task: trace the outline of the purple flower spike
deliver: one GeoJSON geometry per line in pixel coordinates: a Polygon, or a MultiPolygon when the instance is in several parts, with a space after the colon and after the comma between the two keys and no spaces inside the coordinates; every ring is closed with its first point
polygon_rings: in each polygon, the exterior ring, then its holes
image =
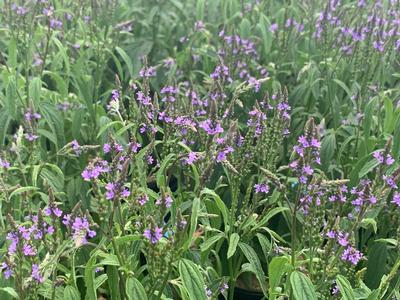
{"type": "Polygon", "coordinates": [[[155,227],[153,231],[153,229],[146,229],[143,234],[144,237],[150,241],[153,245],[157,243],[162,237],[162,229],[158,227],[155,227]]]}

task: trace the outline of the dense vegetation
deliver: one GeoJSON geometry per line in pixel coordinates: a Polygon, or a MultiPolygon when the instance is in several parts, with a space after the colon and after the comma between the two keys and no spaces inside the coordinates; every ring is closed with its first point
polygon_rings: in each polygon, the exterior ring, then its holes
{"type": "Polygon", "coordinates": [[[0,247],[0,299],[186,299],[250,299],[238,294],[246,292],[259,295],[258,299],[400,299],[400,107],[400,0],[309,0],[301,1],[279,0],[0,0],[0,247]]]}

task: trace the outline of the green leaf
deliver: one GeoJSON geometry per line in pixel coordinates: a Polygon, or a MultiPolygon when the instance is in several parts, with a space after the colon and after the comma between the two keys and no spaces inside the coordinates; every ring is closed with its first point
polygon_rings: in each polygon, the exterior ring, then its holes
{"type": "Polygon", "coordinates": [[[80,293],[79,292],[75,287],[68,285],[64,288],[63,297],[66,300],[72,300],[81,299],[80,293]]]}
{"type": "Polygon", "coordinates": [[[196,7],[196,17],[197,21],[204,20],[205,1],[203,0],[197,0],[196,7]]]}
{"type": "Polygon", "coordinates": [[[245,18],[243,18],[239,26],[240,30],[240,35],[242,38],[246,38],[246,39],[250,37],[251,33],[251,24],[249,20],[245,18]]]}
{"type": "Polygon", "coordinates": [[[9,80],[6,90],[5,106],[11,118],[15,120],[17,117],[17,90],[15,79],[12,75],[9,80]]]}
{"type": "Polygon", "coordinates": [[[44,167],[41,169],[40,176],[42,179],[47,181],[47,182],[52,188],[54,190],[57,192],[62,192],[64,187],[64,175],[61,169],[56,165],[48,163],[46,163],[44,167]]]}
{"type": "Polygon", "coordinates": [[[368,253],[368,257],[367,272],[366,270],[364,281],[369,288],[374,289],[378,288],[382,278],[386,271],[388,255],[387,246],[382,243],[373,243],[371,247],[369,247],[368,253]]]}
{"type": "Polygon", "coordinates": [[[342,87],[342,88],[346,93],[349,98],[353,95],[352,94],[350,90],[345,83],[341,81],[338,79],[334,79],[333,81],[341,87],[342,87]]]}
{"type": "Polygon", "coordinates": [[[367,141],[369,137],[372,124],[372,120],[374,113],[376,98],[373,98],[366,106],[364,111],[363,126],[364,127],[363,129],[365,138],[367,141]]]}
{"type": "Polygon", "coordinates": [[[393,156],[396,160],[399,158],[400,150],[400,114],[397,118],[395,125],[393,137],[393,145],[392,150],[393,156]]]}
{"type": "Polygon", "coordinates": [[[321,145],[321,160],[322,164],[325,168],[325,170],[328,170],[328,168],[332,161],[336,148],[336,139],[335,135],[333,133],[326,135],[323,139],[321,145]]]}
{"type": "Polygon", "coordinates": [[[387,238],[385,239],[378,239],[373,242],[380,242],[392,245],[392,246],[396,246],[397,248],[398,242],[396,239],[391,238],[387,238]]]}
{"type": "Polygon", "coordinates": [[[210,196],[215,199],[216,204],[221,212],[223,218],[225,229],[226,232],[228,228],[228,219],[229,213],[228,209],[225,204],[219,196],[219,195],[214,192],[214,191],[207,188],[204,188],[202,192],[201,191],[201,195],[206,195],[210,196]]]}
{"type": "Polygon", "coordinates": [[[264,234],[258,233],[256,235],[257,237],[263,252],[266,260],[271,252],[272,248],[272,244],[264,234]]]}
{"type": "Polygon", "coordinates": [[[257,254],[254,249],[250,246],[242,242],[239,242],[239,247],[250,264],[254,273],[260,284],[262,290],[265,296],[269,295],[268,294],[266,282],[266,278],[263,271],[260,261],[257,254]]]}
{"type": "MultiPolygon", "coordinates": [[[[380,293],[380,289],[378,289],[371,292],[371,293],[366,300],[378,300],[379,298],[380,293]]],[[[398,299],[400,299],[399,297],[398,299]]]]}
{"type": "Polygon", "coordinates": [[[2,108],[1,110],[0,108],[0,145],[3,145],[8,129],[11,119],[10,115],[7,109],[6,108],[2,108]]]}
{"type": "Polygon", "coordinates": [[[377,233],[377,223],[374,219],[370,218],[364,218],[361,222],[361,224],[360,224],[363,228],[368,229],[368,228],[370,225],[373,229],[374,233],[377,233]]]}
{"type": "Polygon", "coordinates": [[[173,163],[176,159],[176,154],[172,153],[169,153],[162,161],[159,169],[156,174],[156,181],[159,188],[166,186],[166,171],[168,170],[169,166],[173,164],[173,163]]]}
{"type": "Polygon", "coordinates": [[[273,40],[273,35],[271,31],[269,30],[270,24],[270,22],[267,17],[263,14],[261,14],[259,24],[258,22],[257,27],[261,33],[262,37],[263,45],[264,49],[264,53],[266,56],[270,54],[270,52],[273,40]]]}
{"type": "Polygon", "coordinates": [[[385,96],[384,101],[385,116],[384,121],[384,132],[388,133],[392,133],[394,126],[395,119],[394,118],[394,109],[393,105],[392,100],[385,96]]]}
{"type": "Polygon", "coordinates": [[[65,143],[64,126],[63,119],[53,103],[46,101],[41,101],[39,106],[40,112],[54,136],[58,137],[57,138],[57,151],[58,149],[58,145],[64,145],[65,143]]]}
{"type": "MultiPolygon", "coordinates": [[[[120,266],[120,264],[117,255],[113,254],[105,254],[104,256],[105,258],[98,263],[98,265],[103,266],[103,265],[116,266],[120,266]]],[[[104,255],[100,255],[98,256],[102,256],[104,255]]]]}
{"type": "Polygon", "coordinates": [[[0,288],[1,291],[3,291],[8,294],[14,298],[18,299],[19,297],[17,293],[14,289],[15,288],[9,287],[4,287],[0,288]]]}
{"type": "Polygon", "coordinates": [[[38,77],[36,77],[32,79],[29,84],[29,90],[30,96],[33,101],[34,107],[37,109],[39,107],[41,91],[42,83],[41,79],[38,77]]]}
{"type": "Polygon", "coordinates": [[[185,248],[187,249],[190,247],[194,233],[197,227],[198,211],[199,213],[200,205],[200,198],[196,197],[193,201],[192,206],[191,218],[189,234],[188,239],[187,237],[185,248]]]}
{"type": "Polygon", "coordinates": [[[236,233],[232,233],[232,234],[229,239],[229,245],[227,253],[227,257],[228,259],[234,255],[236,251],[236,249],[240,239],[240,236],[236,233]]]}
{"type": "Polygon", "coordinates": [[[299,300],[317,300],[317,296],[315,290],[315,289],[311,281],[307,276],[302,273],[298,271],[293,271],[290,276],[290,282],[292,287],[294,299],[299,300]]]}
{"type": "Polygon", "coordinates": [[[208,300],[205,291],[205,283],[197,265],[191,261],[186,259],[181,259],[179,262],[179,273],[182,280],[183,285],[187,291],[190,299],[203,300],[208,300]]]}
{"type": "Polygon", "coordinates": [[[129,277],[126,282],[126,293],[129,300],[134,300],[141,299],[146,300],[148,299],[144,288],[140,282],[135,278],[129,277]]]}
{"type": "Polygon", "coordinates": [[[337,275],[336,280],[336,282],[339,288],[343,300],[355,300],[355,296],[352,288],[350,283],[345,277],[341,275],[337,275]]]}
{"type": "Polygon", "coordinates": [[[10,194],[9,198],[11,199],[13,196],[23,194],[21,193],[25,193],[31,191],[35,191],[39,190],[39,188],[32,186],[27,186],[25,187],[21,187],[16,189],[10,194]]]}
{"type": "Polygon", "coordinates": [[[276,207],[272,209],[268,211],[268,212],[252,229],[252,231],[255,231],[262,227],[274,216],[279,213],[289,210],[289,208],[285,207],[276,207]]]}
{"type": "Polygon", "coordinates": [[[107,123],[100,128],[96,138],[99,138],[105,131],[111,127],[113,127],[113,126],[118,124],[119,125],[122,127],[124,126],[124,123],[120,121],[113,121],[108,123],[107,123]]]}
{"type": "Polygon", "coordinates": [[[368,174],[371,171],[377,166],[379,165],[379,162],[375,159],[371,159],[373,160],[368,161],[362,168],[359,172],[359,178],[361,178],[368,174]]]}
{"type": "Polygon", "coordinates": [[[112,300],[119,300],[121,299],[121,295],[119,283],[120,281],[117,268],[114,264],[113,266],[111,266],[107,267],[107,279],[108,285],[112,300]]]}
{"type": "Polygon", "coordinates": [[[98,252],[94,253],[93,252],[85,267],[84,275],[84,279],[86,288],[86,295],[85,299],[88,300],[97,300],[97,293],[95,285],[95,272],[94,270],[98,252]]]}
{"type": "Polygon", "coordinates": [[[12,68],[16,68],[17,66],[17,55],[18,53],[17,48],[17,44],[14,38],[11,38],[8,43],[8,57],[7,62],[9,67],[12,68]]]}
{"type": "Polygon", "coordinates": [[[108,275],[106,274],[101,274],[100,276],[96,277],[95,276],[94,283],[94,289],[96,290],[102,286],[107,280],[108,279],[108,275]]]}
{"type": "Polygon", "coordinates": [[[276,289],[279,285],[282,278],[284,274],[288,271],[290,267],[288,258],[284,256],[277,256],[279,257],[274,257],[271,261],[268,266],[269,288],[269,299],[271,300],[275,299],[278,294],[279,296],[279,291],[276,291],[276,289]]]}
{"type": "Polygon", "coordinates": [[[208,250],[211,246],[220,240],[220,239],[224,237],[224,233],[219,233],[209,238],[203,242],[200,246],[201,251],[204,252],[208,250]]]}
{"type": "Polygon", "coordinates": [[[121,48],[117,46],[116,48],[115,48],[118,53],[122,58],[126,66],[127,66],[130,77],[133,77],[133,65],[131,59],[125,51],[121,48]]]}

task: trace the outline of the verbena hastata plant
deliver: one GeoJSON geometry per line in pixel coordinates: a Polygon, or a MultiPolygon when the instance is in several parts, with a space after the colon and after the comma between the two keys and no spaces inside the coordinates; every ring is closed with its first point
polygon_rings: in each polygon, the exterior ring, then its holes
{"type": "Polygon", "coordinates": [[[218,299],[235,299],[238,288],[249,289],[271,299],[399,299],[400,236],[399,145],[398,76],[395,72],[398,62],[399,1],[304,1],[246,1],[230,0],[146,1],[1,1],[2,15],[0,105],[0,153],[1,299],[218,299]]]}

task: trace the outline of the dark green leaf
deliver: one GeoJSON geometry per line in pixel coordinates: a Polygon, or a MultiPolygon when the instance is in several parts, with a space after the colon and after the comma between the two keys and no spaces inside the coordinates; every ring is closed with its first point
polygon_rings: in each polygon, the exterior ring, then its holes
{"type": "Polygon", "coordinates": [[[311,281],[307,276],[302,273],[297,271],[293,271],[290,276],[290,281],[293,293],[294,299],[297,300],[316,300],[318,299],[316,294],[315,289],[311,281]]]}

